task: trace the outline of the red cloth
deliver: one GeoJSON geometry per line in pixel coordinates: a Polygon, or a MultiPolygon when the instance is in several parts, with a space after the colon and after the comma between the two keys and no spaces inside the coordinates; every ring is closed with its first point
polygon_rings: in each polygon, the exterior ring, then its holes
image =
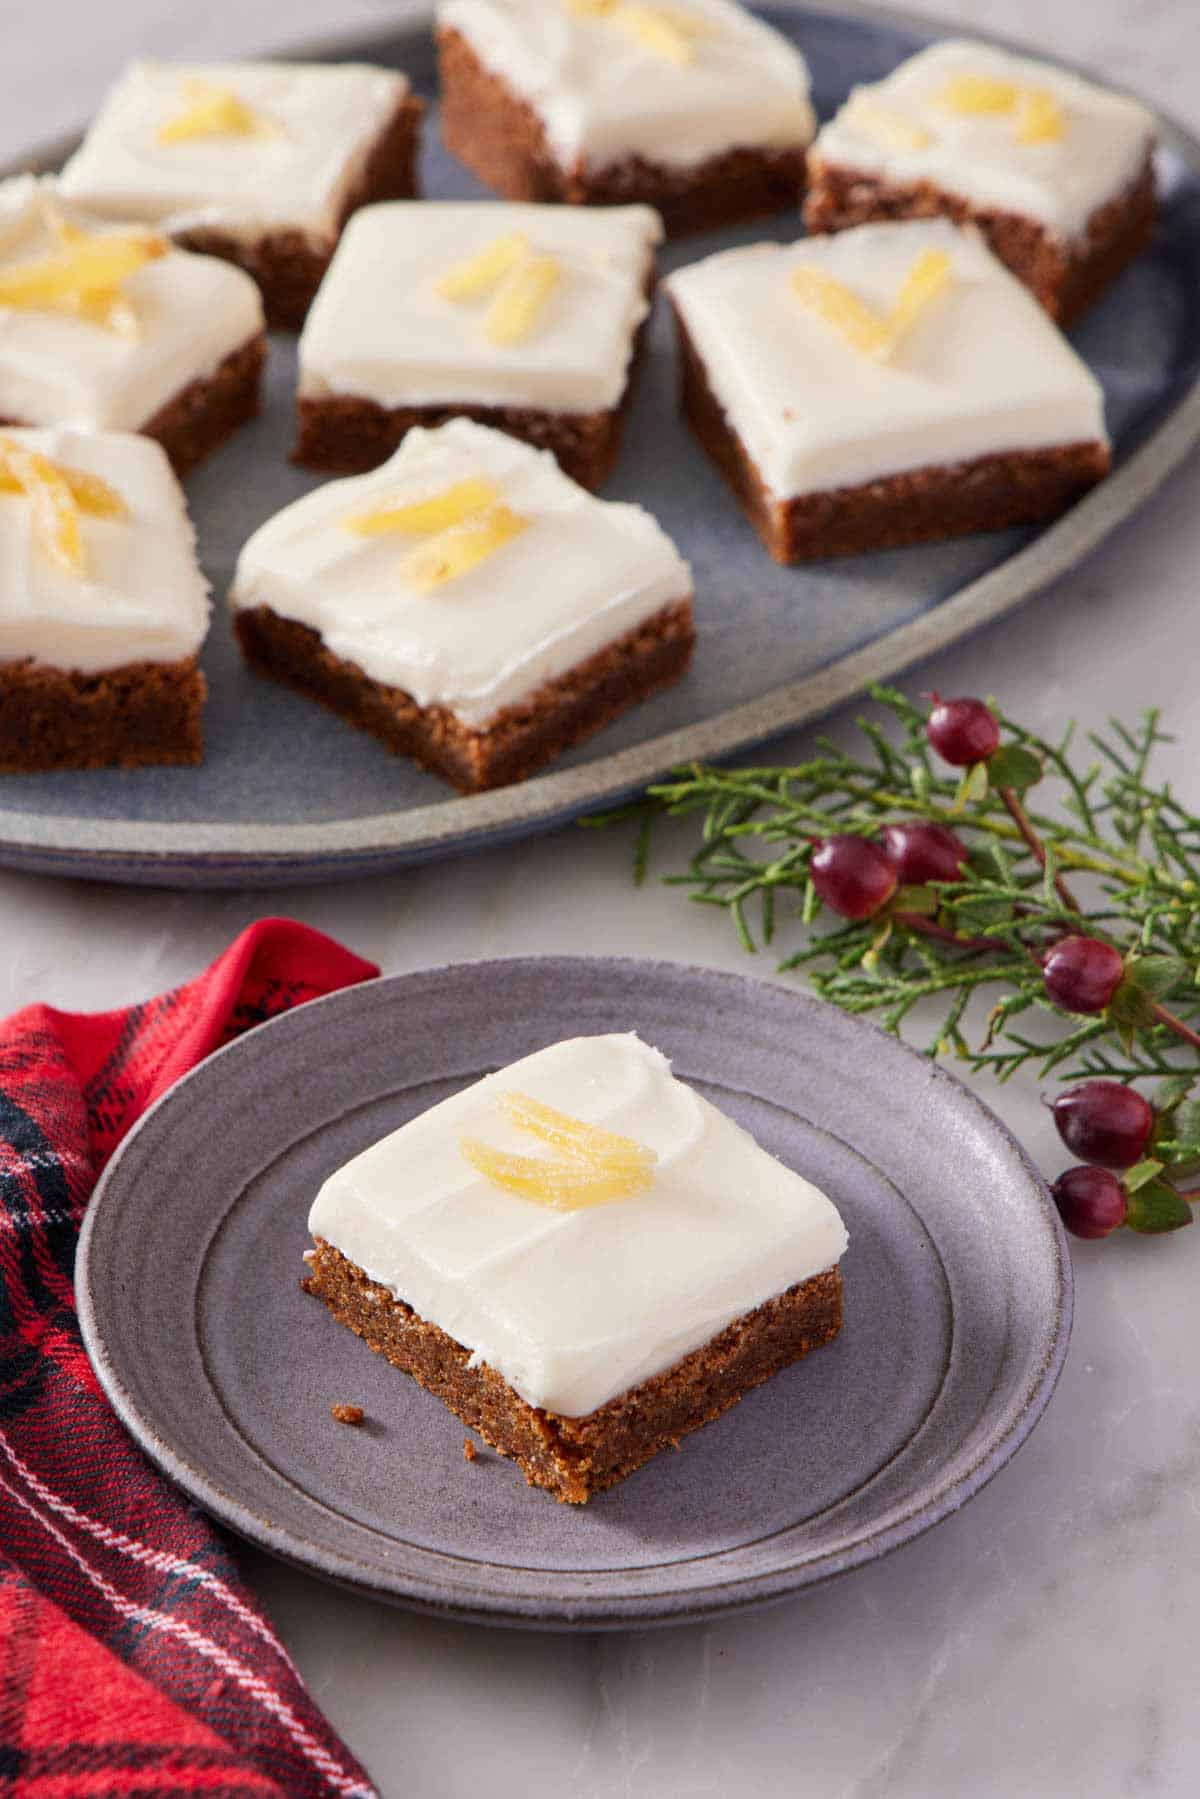
{"type": "Polygon", "coordinates": [[[328,938],[289,920],[267,919],[252,926],[197,980],[128,1010],[84,1017],[33,1005],[0,1024],[0,1794],[36,1799],[205,1793],[226,1799],[373,1794],[369,1781],[315,1707],[270,1625],[238,1574],[225,1539],[147,1462],[109,1409],[82,1348],[71,1285],[77,1232],[97,1174],[139,1114],[186,1069],[254,1023],[379,971],[328,938]]]}

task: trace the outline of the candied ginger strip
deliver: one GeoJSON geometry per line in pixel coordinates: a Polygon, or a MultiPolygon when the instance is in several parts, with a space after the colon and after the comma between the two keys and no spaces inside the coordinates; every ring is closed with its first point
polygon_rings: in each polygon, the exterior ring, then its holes
{"type": "Polygon", "coordinates": [[[551,255],[528,255],[518,262],[504,278],[485,316],[484,333],[488,341],[498,347],[514,347],[536,334],[541,316],[552,293],[562,279],[559,261],[551,255]]]}
{"type": "Polygon", "coordinates": [[[937,103],[948,110],[967,115],[1006,114],[1014,110],[1018,102],[1020,90],[1017,84],[1009,80],[976,74],[964,73],[953,78],[937,94],[937,103]]]}
{"type": "Polygon", "coordinates": [[[951,278],[951,260],[945,251],[926,250],[914,262],[897,295],[888,319],[890,334],[888,349],[892,348],[913,325],[951,278]]]}
{"type": "Polygon", "coordinates": [[[219,136],[261,137],[275,135],[278,129],[273,123],[242,99],[233,90],[190,79],[184,86],[185,107],[181,112],[160,124],[156,135],[160,143],[170,145],[202,137],[219,136]]]}
{"type": "Polygon", "coordinates": [[[694,47],[690,30],[681,28],[680,21],[651,6],[636,4],[620,4],[610,14],[613,23],[629,37],[654,54],[678,66],[685,66],[694,60],[694,47]]]}
{"type": "Polygon", "coordinates": [[[164,255],[170,247],[165,239],[149,232],[86,235],[71,242],[55,253],[20,265],[0,274],[0,306],[43,308],[70,307],[99,298],[112,299],[120,285],[150,261],[164,255]]]}
{"type": "Polygon", "coordinates": [[[511,232],[495,238],[475,255],[451,267],[437,281],[436,290],[440,297],[454,302],[479,298],[493,290],[510,270],[530,253],[529,240],[523,232],[511,232]]]}
{"type": "Polygon", "coordinates": [[[468,515],[462,522],[439,532],[408,557],[403,566],[406,579],[418,592],[427,592],[469,572],[526,529],[530,521],[514,512],[503,503],[468,515]]]}
{"type": "Polygon", "coordinates": [[[851,347],[864,354],[878,355],[886,351],[889,335],[888,321],[840,281],[816,269],[802,266],[794,271],[792,281],[794,291],[805,306],[841,334],[851,347]]]}
{"type": "Polygon", "coordinates": [[[633,1139],[604,1129],[563,1113],[522,1093],[510,1092],[501,1096],[501,1104],[513,1123],[573,1160],[590,1165],[600,1162],[614,1168],[627,1167],[633,1171],[652,1167],[657,1161],[657,1153],[633,1139]]]}
{"type": "Polygon", "coordinates": [[[1021,94],[1015,124],[1015,133],[1019,143],[1028,144],[1061,140],[1064,133],[1065,123],[1063,110],[1056,98],[1046,90],[1028,89],[1021,94]]]}
{"type": "Polygon", "coordinates": [[[347,517],[342,522],[344,528],[359,535],[370,536],[396,532],[408,535],[424,535],[442,531],[461,523],[473,514],[497,505],[500,500],[499,490],[493,482],[479,477],[468,477],[423,500],[395,507],[381,507],[347,517]]]}
{"type": "Polygon", "coordinates": [[[574,1210],[599,1203],[636,1196],[651,1186],[652,1168],[613,1167],[600,1164],[590,1168],[568,1159],[532,1157],[507,1154],[473,1138],[462,1138],[459,1147],[465,1159],[488,1180],[507,1191],[557,1210],[574,1210]]]}

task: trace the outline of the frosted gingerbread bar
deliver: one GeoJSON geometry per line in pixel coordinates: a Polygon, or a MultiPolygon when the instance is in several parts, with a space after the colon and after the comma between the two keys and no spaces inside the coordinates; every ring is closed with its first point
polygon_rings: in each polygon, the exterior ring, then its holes
{"type": "Polygon", "coordinates": [[[811,150],[805,220],[811,232],[835,231],[873,220],[940,215],[979,226],[995,252],[1062,325],[1072,323],[1149,243],[1156,216],[1154,168],[1155,119],[1140,103],[1047,64],[969,41],[946,41],[913,56],[881,82],[858,88],[818,136],[811,150]]]}
{"type": "Polygon", "coordinates": [[[0,183],[0,425],[71,426],[85,431],[136,431],[160,442],[178,473],[186,472],[258,411],[265,348],[264,319],[258,289],[245,274],[216,259],[184,252],[147,226],[100,222],[64,201],[53,181],[22,176],[0,183]]]}
{"type": "Polygon", "coordinates": [[[261,288],[268,323],[274,328],[299,329],[349,215],[366,202],[414,196],[421,106],[403,73],[361,64],[235,63],[192,65],[135,62],[116,83],[61,178],[63,192],[101,215],[152,225],[185,247],[225,258],[246,270],[261,288]]]}
{"type": "Polygon", "coordinates": [[[239,559],[232,595],[237,635],[251,667],[304,693],[467,793],[523,779],[686,671],[694,643],[690,571],[657,523],[639,506],[597,501],[562,473],[553,458],[501,433],[459,418],[436,430],[413,429],[388,464],[367,475],[325,485],[291,505],[254,533],[239,559]]]}
{"type": "Polygon", "coordinates": [[[207,687],[196,660],[209,623],[208,588],[197,564],[193,532],[179,486],[159,445],[139,436],[58,429],[0,430],[0,772],[194,763],[202,759],[201,715],[207,687]]]}
{"type": "Polygon", "coordinates": [[[447,147],[490,187],[508,199],[593,204],[644,202],[657,208],[670,235],[707,230],[796,206],[802,191],[805,153],[815,128],[806,63],[792,42],[729,0],[460,0],[442,0],[437,16],[442,132],[447,147]]]}
{"type": "Polygon", "coordinates": [[[641,326],[648,315],[661,222],[650,208],[635,206],[584,212],[549,206],[422,202],[366,208],[351,221],[300,338],[297,461],[318,469],[347,473],[371,468],[390,455],[409,428],[464,415],[553,452],[565,472],[591,490],[599,486],[612,468],[631,391],[641,326]]]}
{"type": "Polygon", "coordinates": [[[693,432],[737,496],[771,555],[781,563],[893,547],[1041,520],[1064,510],[1109,470],[1110,456],[1100,385],[1025,287],[994,257],[980,236],[941,219],[869,225],[788,245],[760,244],[718,254],[675,273],[665,285],[679,328],[683,409],[693,432]]]}
{"type": "Polygon", "coordinates": [[[666,1058],[631,1033],[560,1041],[478,1081],[364,1151],[325,1180],[311,1209],[308,1291],[379,1354],[416,1380],[525,1473],[527,1481],[568,1503],[584,1503],[731,1407],[750,1390],[837,1336],[842,1320],[841,1259],[848,1235],[832,1202],[674,1074],[666,1058]]]}

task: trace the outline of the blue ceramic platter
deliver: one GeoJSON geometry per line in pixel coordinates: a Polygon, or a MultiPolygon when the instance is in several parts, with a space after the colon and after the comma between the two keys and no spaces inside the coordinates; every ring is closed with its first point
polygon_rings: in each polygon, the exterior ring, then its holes
{"type": "Polygon", "coordinates": [[[682,1622],[779,1599],[857,1567],[907,1542],[964,1504],[1016,1452],[1047,1405],[1066,1353],[1071,1307],[1070,1263],[1056,1213],[1036,1172],[993,1113],[943,1069],[870,1026],[782,986],[664,963],[560,957],[474,964],[386,979],[313,1003],[249,1033],[177,1084],[134,1130],[105,1175],[84,1223],[75,1283],[86,1345],[112,1405],[148,1454],[203,1507],[256,1544],[337,1582],[402,1604],[491,1623],[589,1629],[682,1622]],[[308,1207],[321,1181],[352,1154],[486,1072],[566,1036],[632,1028],[671,1056],[676,1072],[832,1197],[849,1227],[841,1337],[748,1395],[728,1414],[582,1508],[559,1505],[491,1451],[465,1462],[462,1423],[299,1291],[308,1207]],[[365,1407],[364,1429],[336,1425],[329,1406],[347,1400],[365,1407]]]}
{"type": "MultiPolygon", "coordinates": [[[[694,564],[700,639],[691,676],[567,755],[549,774],[494,794],[463,798],[304,700],[246,674],[234,649],[222,604],[241,543],[264,520],[315,483],[285,460],[293,435],[294,339],[273,340],[265,415],[189,479],[188,493],[218,608],[204,661],[211,685],[206,763],[196,770],[109,771],[0,778],[0,865],[131,882],[220,887],[348,878],[531,833],[624,796],[683,760],[729,754],[817,716],[875,679],[888,677],[1018,604],[1078,561],[1146,498],[1200,437],[1200,142],[1167,125],[1161,162],[1165,217],[1156,244],[1083,321],[1074,340],[1103,383],[1116,451],[1116,473],[1055,525],[787,570],[775,567],[675,415],[672,339],[660,300],[622,458],[607,495],[644,501],[694,564]]],[[[817,109],[827,117],[855,82],[877,78],[940,32],[929,23],[854,5],[765,7],[766,17],[801,44],[812,68],[817,109]]],[[[402,30],[320,48],[321,56],[366,58],[405,68],[428,100],[422,190],[431,197],[482,197],[482,190],[439,147],[432,33],[420,14],[402,30]]],[[[666,269],[751,237],[795,235],[799,219],[786,214],[742,232],[687,239],[664,254],[666,269]]]]}

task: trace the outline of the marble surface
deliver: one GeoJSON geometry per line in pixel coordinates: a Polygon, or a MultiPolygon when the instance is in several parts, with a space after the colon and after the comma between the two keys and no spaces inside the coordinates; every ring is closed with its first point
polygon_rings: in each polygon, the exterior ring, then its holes
{"type": "MultiPolygon", "coordinates": [[[[586,1799],[695,1799],[780,1792],[836,1799],[991,1799],[1190,1795],[1200,1791],[1200,1729],[1193,1700],[1200,1620],[1200,1389],[1194,1350],[1200,1231],[1170,1239],[1078,1245],[1075,1337],[1061,1387],[1033,1441],[975,1502],[918,1543],[830,1588],[752,1618],[665,1633],[565,1639],[454,1627],[366,1604],[256,1556],[248,1569],[317,1696],[389,1797],[566,1790],[586,1799]]],[[[0,874],[0,1009],[38,998],[75,1009],[120,1003],[183,978],[215,954],[242,924],[267,911],[286,911],[341,936],[390,971],[495,954],[582,949],[666,956],[717,967],[746,966],[722,918],[659,888],[631,889],[626,840],[569,830],[539,842],[347,889],[213,895],[128,891],[0,874]]],[[[1044,727],[1160,703],[1179,739],[1168,760],[1185,793],[1199,801],[1200,692],[1194,679],[1200,524],[1194,459],[1128,528],[1052,593],[913,675],[909,690],[992,691],[1024,718],[1044,727]]],[[[78,121],[128,55],[228,55],[377,24],[387,11],[373,0],[251,0],[190,8],[148,0],[0,2],[0,33],[20,49],[21,83],[10,84],[0,122],[0,157],[78,121]]],[[[1199,130],[1200,14],[1195,0],[1012,0],[987,21],[1127,81],[1199,130]]],[[[989,1097],[1050,1174],[1064,1162],[1031,1081],[989,1097]]],[[[985,11],[968,0],[926,0],[925,10],[961,27],[985,11]]]]}

